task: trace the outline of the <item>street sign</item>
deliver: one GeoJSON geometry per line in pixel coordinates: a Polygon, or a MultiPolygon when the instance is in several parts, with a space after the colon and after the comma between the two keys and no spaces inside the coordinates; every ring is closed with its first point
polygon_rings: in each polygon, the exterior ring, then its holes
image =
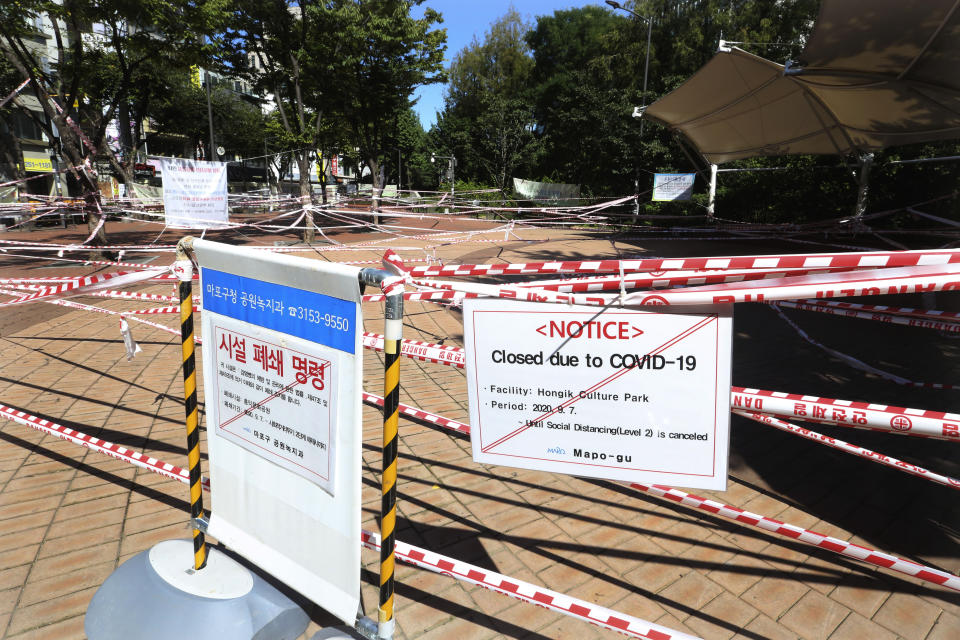
{"type": "Polygon", "coordinates": [[[496,299],[468,299],[464,301],[466,360],[473,455],[476,462],[627,481],[722,490],[726,487],[729,417],[731,318],[729,307],[672,312],[551,305],[496,299]]]}
{"type": "Polygon", "coordinates": [[[209,527],[210,534],[347,623],[353,624],[359,602],[361,394],[361,322],[358,274],[360,269],[205,241],[193,241],[201,272],[204,384],[210,463],[212,514],[209,527]]]}
{"type": "Polygon", "coordinates": [[[135,163],[133,167],[133,174],[134,178],[153,178],[156,174],[156,167],[153,165],[145,163],[135,163]]]}

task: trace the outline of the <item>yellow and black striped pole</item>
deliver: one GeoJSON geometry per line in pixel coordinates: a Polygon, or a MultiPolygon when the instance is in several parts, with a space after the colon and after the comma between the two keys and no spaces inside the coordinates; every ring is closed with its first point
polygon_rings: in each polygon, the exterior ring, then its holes
{"type": "Polygon", "coordinates": [[[394,627],[394,587],[396,504],[396,492],[398,449],[399,361],[402,332],[402,294],[388,296],[386,301],[384,350],[385,358],[383,427],[381,527],[379,617],[378,634],[381,639],[392,639],[394,627]]]}
{"type": "Polygon", "coordinates": [[[189,476],[190,484],[190,512],[193,523],[194,569],[199,570],[205,567],[207,560],[207,552],[204,533],[196,527],[196,519],[203,517],[203,508],[201,478],[196,373],[192,289],[193,265],[184,247],[186,238],[178,244],[177,258],[173,269],[179,280],[179,289],[185,409],[189,476]]]}

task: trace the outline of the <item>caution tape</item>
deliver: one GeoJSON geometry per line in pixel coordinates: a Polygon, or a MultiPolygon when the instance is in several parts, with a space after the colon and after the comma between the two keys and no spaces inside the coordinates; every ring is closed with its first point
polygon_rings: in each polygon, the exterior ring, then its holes
{"type": "MultiPolygon", "coordinates": [[[[575,598],[466,563],[396,540],[396,555],[405,562],[536,605],[577,618],[598,626],[616,631],[628,636],[658,640],[699,640],[692,636],[575,598]]],[[[0,416],[42,432],[112,457],[185,484],[191,483],[189,473],[184,469],[138,452],[91,436],[10,407],[0,404],[0,416]]],[[[379,552],[380,536],[375,533],[361,530],[361,545],[379,552]]],[[[209,478],[202,478],[200,482],[203,489],[209,491],[210,483],[209,478]]]]}
{"type": "Polygon", "coordinates": [[[878,463],[931,481],[951,488],[960,490],[960,480],[951,477],[936,473],[922,467],[874,451],[857,445],[810,430],[803,428],[770,415],[754,412],[734,409],[732,413],[787,432],[795,434],[810,440],[878,463]]]}
{"type": "Polygon", "coordinates": [[[920,309],[882,305],[871,305],[841,301],[823,300],[802,300],[798,302],[839,309],[880,313],[945,321],[960,322],[960,312],[954,312],[930,309],[920,309]]]}
{"type": "MultiPolygon", "coordinates": [[[[163,302],[178,302],[177,296],[169,296],[157,294],[153,294],[138,292],[129,292],[123,291],[109,290],[89,294],[89,295],[99,297],[122,299],[130,299],[163,302]]],[[[196,303],[200,302],[200,298],[194,295],[193,300],[196,303]]]]}
{"type": "MultiPolygon", "coordinates": [[[[173,306],[168,306],[166,307],[160,307],[127,311],[121,312],[125,315],[137,315],[160,314],[178,314],[182,311],[179,307],[173,306]]],[[[197,312],[201,310],[199,306],[195,305],[193,307],[193,311],[197,312]]]]}
{"type": "MultiPolygon", "coordinates": [[[[471,428],[465,423],[441,416],[406,404],[400,403],[399,408],[400,413],[413,419],[430,422],[451,430],[458,431],[464,434],[469,434],[471,428]]],[[[384,402],[384,397],[363,391],[363,401],[373,406],[382,407],[384,402]]]]}
{"type": "MultiPolygon", "coordinates": [[[[416,566],[526,602],[560,613],[583,620],[600,627],[618,632],[626,636],[656,640],[694,640],[694,636],[680,632],[575,598],[423,549],[397,540],[395,552],[398,558],[416,566]]],[[[369,549],[380,551],[380,537],[374,533],[363,531],[361,537],[363,545],[369,549]]]]}
{"type": "Polygon", "coordinates": [[[803,421],[925,437],[960,441],[960,414],[859,402],[741,387],[731,387],[731,408],[799,419],[803,421]]]}
{"type": "Polygon", "coordinates": [[[693,286],[768,279],[820,273],[824,270],[795,269],[763,270],[753,270],[671,271],[659,272],[652,274],[628,275],[622,278],[618,276],[604,276],[555,281],[534,281],[516,284],[521,287],[536,287],[553,291],[581,293],[599,291],[619,291],[622,282],[625,289],[648,288],[664,288],[682,286],[693,286]]]}
{"type": "Polygon", "coordinates": [[[823,313],[837,316],[878,321],[884,323],[930,329],[951,333],[960,333],[960,323],[954,322],[945,322],[922,318],[908,317],[878,312],[869,312],[852,309],[843,309],[802,302],[780,301],[775,303],[778,307],[823,313]]]}
{"type": "Polygon", "coordinates": [[[833,309],[864,311],[871,313],[878,313],[945,322],[960,322],[960,312],[954,311],[941,311],[937,309],[915,309],[908,307],[892,307],[888,305],[876,304],[862,304],[855,302],[842,302],[838,300],[797,300],[805,304],[814,304],[821,307],[829,307],[833,309]]]}
{"type": "MultiPolygon", "coordinates": [[[[461,292],[450,290],[426,290],[428,291],[408,292],[402,293],[404,301],[434,301],[459,300],[464,298],[479,297],[479,294],[466,294],[461,292]]],[[[386,300],[387,294],[366,294],[362,296],[362,302],[381,302],[386,300]]]]}
{"type": "MultiPolygon", "coordinates": [[[[817,298],[863,296],[960,289],[960,264],[949,263],[944,265],[856,271],[778,278],[755,282],[742,282],[659,291],[655,293],[643,292],[633,293],[622,299],[625,306],[703,305],[769,301],[813,297],[817,298]]],[[[539,288],[430,280],[411,278],[410,283],[435,289],[442,288],[461,293],[545,303],[576,304],[588,306],[607,306],[618,298],[603,294],[560,293],[539,288]]]]}
{"type": "Polygon", "coordinates": [[[148,279],[168,269],[165,267],[137,273],[121,272],[85,276],[53,286],[44,288],[32,294],[26,295],[16,300],[4,303],[0,303],[0,307],[29,303],[57,297],[80,295],[91,290],[102,289],[109,280],[113,284],[130,284],[148,279]]]}
{"type": "MultiPolygon", "coordinates": [[[[401,354],[412,359],[450,365],[463,369],[465,365],[465,354],[462,348],[454,346],[448,346],[419,341],[404,339],[401,343],[401,354]]],[[[378,351],[384,351],[384,335],[368,332],[363,332],[362,343],[364,347],[378,351]]]]}
{"type": "Polygon", "coordinates": [[[646,485],[638,483],[622,483],[628,487],[754,527],[843,555],[847,557],[904,574],[960,592],[960,576],[920,564],[880,551],[872,549],[794,525],[685,492],[681,490],[659,485],[646,485]]]}
{"type": "MultiPolygon", "coordinates": [[[[619,484],[647,493],[705,511],[840,554],[854,559],[902,573],[955,590],[960,592],[960,576],[897,557],[887,553],[858,545],[771,518],[746,511],[730,505],[707,499],[666,486],[624,482],[619,484]]],[[[458,423],[461,427],[456,430],[463,432],[464,427],[469,430],[469,425],[458,423]]],[[[433,423],[443,427],[438,421],[433,423]]]]}
{"type": "MultiPolygon", "coordinates": [[[[179,331],[166,326],[133,316],[126,316],[126,312],[121,312],[88,305],[70,300],[58,299],[41,301],[50,304],[63,306],[80,310],[119,316],[122,318],[126,317],[130,320],[149,326],[174,335],[180,335],[179,331]]],[[[15,295],[17,293],[0,289],[0,293],[11,295],[15,295]]],[[[197,344],[202,344],[201,338],[195,335],[194,339],[197,344]]]]}
{"type": "Polygon", "coordinates": [[[0,404],[0,416],[17,423],[27,426],[36,430],[73,443],[173,479],[188,483],[189,477],[187,471],[179,467],[164,462],[136,451],[83,433],[10,407],[0,404]]]}
{"type": "Polygon", "coordinates": [[[778,306],[772,304],[771,308],[803,339],[810,344],[817,347],[836,358],[859,370],[876,375],[882,378],[904,386],[923,388],[950,390],[960,389],[957,385],[941,383],[919,382],[910,380],[872,366],[854,357],[826,346],[813,338],[788,317],[783,312],[778,306]]]}
{"type": "Polygon", "coordinates": [[[577,273],[619,273],[621,269],[625,273],[676,270],[715,269],[761,269],[772,270],[788,268],[813,269],[852,269],[938,265],[960,262],[960,250],[921,250],[915,251],[831,253],[815,254],[791,254],[779,256],[761,255],[729,257],[655,258],[621,260],[563,261],[526,263],[493,264],[430,265],[410,268],[407,273],[412,276],[472,276],[577,273]]]}

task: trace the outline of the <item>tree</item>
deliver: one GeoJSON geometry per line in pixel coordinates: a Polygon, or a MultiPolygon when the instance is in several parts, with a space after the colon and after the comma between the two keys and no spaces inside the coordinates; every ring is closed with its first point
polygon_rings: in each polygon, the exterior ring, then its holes
{"type": "Polygon", "coordinates": [[[137,74],[150,66],[181,67],[185,72],[199,51],[199,42],[206,30],[218,26],[219,0],[143,0],[133,3],[123,0],[64,0],[58,3],[39,0],[0,4],[0,52],[21,77],[28,79],[39,110],[24,110],[43,129],[51,140],[58,137],[69,167],[81,184],[87,204],[89,230],[99,229],[94,242],[102,245],[107,241],[101,224],[99,193],[91,161],[103,153],[121,174],[129,179],[131,162],[140,137],[133,132],[142,120],[141,114],[131,110],[137,103],[134,97],[137,74]],[[116,122],[127,163],[122,162],[104,143],[106,129],[111,122],[116,122]],[[51,49],[37,36],[41,25],[48,25],[53,35],[51,49]]]}
{"type": "Polygon", "coordinates": [[[491,183],[502,192],[508,188],[514,172],[519,166],[528,165],[536,148],[533,132],[533,112],[529,83],[534,64],[525,37],[531,26],[512,8],[492,24],[481,42],[475,38],[472,43],[456,54],[450,66],[449,83],[444,112],[439,117],[434,137],[440,148],[458,157],[458,173],[465,178],[491,183]]]}
{"type": "Polygon", "coordinates": [[[631,190],[638,162],[636,151],[640,143],[636,123],[629,116],[633,104],[640,104],[636,71],[643,61],[646,46],[625,36],[626,21],[603,8],[589,6],[584,8],[556,12],[551,16],[541,16],[527,37],[535,62],[531,80],[534,90],[536,132],[544,147],[536,168],[540,175],[551,180],[581,184],[588,193],[623,193],[631,190]]]}
{"type": "Polygon", "coordinates": [[[397,120],[413,106],[410,97],[417,86],[444,81],[442,62],[446,38],[445,29],[430,29],[435,24],[441,22],[441,15],[428,7],[420,19],[412,17],[410,10],[424,0],[339,0],[334,3],[337,7],[337,36],[342,46],[336,56],[323,59],[313,57],[320,63],[318,71],[336,76],[336,101],[365,162],[371,171],[376,211],[395,142],[397,120]]]}

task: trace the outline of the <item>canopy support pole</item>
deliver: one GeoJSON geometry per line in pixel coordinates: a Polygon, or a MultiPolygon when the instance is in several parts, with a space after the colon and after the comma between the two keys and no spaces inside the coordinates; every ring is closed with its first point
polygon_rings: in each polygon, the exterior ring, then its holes
{"type": "Polygon", "coordinates": [[[861,219],[866,210],[867,199],[869,186],[869,174],[874,158],[874,153],[865,153],[860,155],[860,168],[858,174],[858,195],[854,218],[857,222],[861,219]]]}
{"type": "Polygon", "coordinates": [[[717,177],[718,165],[710,163],[710,177],[708,197],[707,208],[707,216],[713,219],[715,211],[715,201],[717,177]]]}

